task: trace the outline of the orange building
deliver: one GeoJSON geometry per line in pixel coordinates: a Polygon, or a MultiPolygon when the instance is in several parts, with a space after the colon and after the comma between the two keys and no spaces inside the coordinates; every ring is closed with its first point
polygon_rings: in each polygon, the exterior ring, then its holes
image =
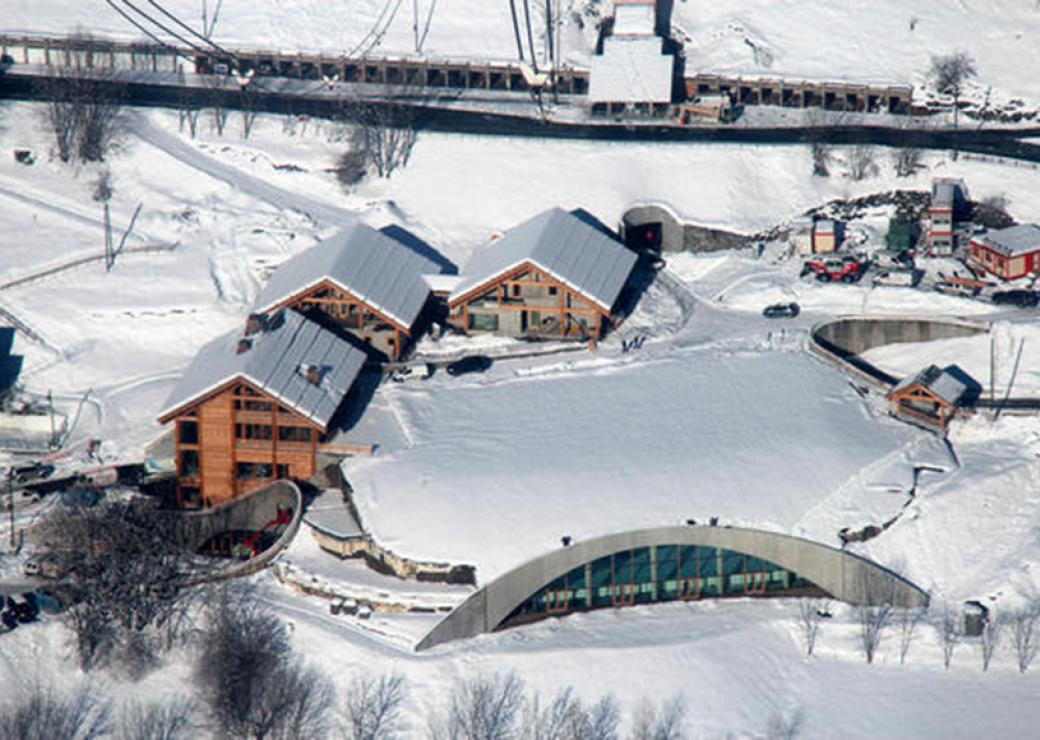
{"type": "Polygon", "coordinates": [[[179,381],[159,417],[160,423],[175,422],[178,505],[185,508],[212,507],[249,493],[277,478],[307,479],[315,473],[317,449],[330,431],[330,424],[366,360],[365,354],[334,334],[294,312],[281,310],[262,321],[251,319],[245,335],[237,331],[214,340],[202,348],[179,381]]]}

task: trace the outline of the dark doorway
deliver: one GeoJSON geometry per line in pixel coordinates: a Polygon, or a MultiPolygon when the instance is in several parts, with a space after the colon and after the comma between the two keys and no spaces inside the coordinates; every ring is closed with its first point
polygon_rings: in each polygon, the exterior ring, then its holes
{"type": "Polygon", "coordinates": [[[625,231],[625,242],[628,247],[638,252],[647,251],[660,252],[662,243],[662,222],[652,222],[629,226],[625,231]]]}

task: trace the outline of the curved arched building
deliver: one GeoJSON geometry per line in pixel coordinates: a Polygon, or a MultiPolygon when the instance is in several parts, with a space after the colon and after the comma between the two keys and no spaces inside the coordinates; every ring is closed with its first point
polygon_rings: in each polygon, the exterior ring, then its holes
{"type": "Polygon", "coordinates": [[[420,651],[447,641],[465,638],[549,617],[587,610],[679,600],[753,596],[826,596],[853,604],[891,604],[901,607],[926,606],[928,595],[901,576],[857,555],[800,538],[766,531],[726,527],[687,526],[638,530],[604,536],[563,547],[524,564],[482,587],[443,619],[415,648],[420,651]]]}

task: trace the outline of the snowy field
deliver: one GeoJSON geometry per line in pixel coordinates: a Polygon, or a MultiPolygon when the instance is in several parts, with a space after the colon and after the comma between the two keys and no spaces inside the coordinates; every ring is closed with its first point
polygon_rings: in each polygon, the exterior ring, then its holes
{"type": "MultiPolygon", "coordinates": [[[[972,597],[1005,610],[1040,592],[1039,436],[1034,417],[957,421],[950,432],[955,458],[940,440],[888,419],[876,398],[862,399],[837,371],[800,351],[807,329],[817,321],[843,313],[914,313],[990,317],[990,304],[911,290],[824,285],[797,279],[798,265],[771,248],[761,260],[737,253],[668,256],[668,267],[695,305],[685,312],[673,292],[655,284],[621,333],[651,335],[642,351],[622,354],[617,334],[593,353],[499,362],[485,375],[382,388],[355,433],[381,446],[374,459],[349,463],[363,514],[381,542],[404,553],[476,563],[481,582],[559,544],[558,538],[708,518],[790,532],[834,544],[838,529],[895,521],[880,537],[852,549],[893,567],[955,607],[972,597]],[[763,305],[797,299],[805,313],[793,322],[766,322],[763,305]],[[911,468],[921,463],[940,469],[922,476],[910,500],[911,468]]],[[[175,114],[136,112],[131,129],[109,161],[117,242],[141,203],[127,246],[170,245],[168,253],[122,254],[110,273],[98,261],[0,290],[0,305],[39,332],[45,345],[17,338],[15,351],[27,355],[24,383],[35,392],[51,390],[71,414],[88,393],[73,444],[100,437],[106,458],[133,460],[160,430],[153,419],[178,374],[202,344],[240,323],[271,268],[358,217],[373,225],[400,224],[459,264],[492,235],[549,206],[583,207],[611,226],[633,201],[663,199],[692,221],[748,233],[772,227],[830,200],[901,188],[925,190],[934,175],[966,177],[974,197],[1003,196],[1019,221],[1040,220],[1040,175],[1033,169],[928,156],[918,177],[898,180],[884,157],[879,175],[857,183],[840,175],[812,179],[809,153],[798,147],[628,145],[421,134],[408,167],[389,181],[368,180],[344,194],[329,171],[342,147],[332,126],[262,116],[252,139],[240,139],[235,115],[222,138],[206,122],[197,141],[178,134],[175,114]]],[[[1040,678],[1018,674],[1006,644],[984,676],[975,642],[964,642],[945,672],[935,631],[924,625],[904,667],[891,633],[872,667],[857,654],[854,616],[843,608],[825,625],[816,658],[805,660],[790,602],[676,604],[552,620],[415,655],[410,648],[437,620],[434,614],[377,614],[368,622],[329,615],[326,601],[302,596],[263,574],[256,579],[263,595],[292,626],[294,646],[333,677],[342,693],[360,670],[398,671],[408,679],[408,737],[419,737],[456,677],[515,670],[544,696],[570,684],[588,701],[612,691],[629,719],[643,697],[686,696],[689,737],[766,737],[772,715],[800,718],[798,737],[1031,737],[1040,719],[1040,678]]],[[[1035,51],[995,52],[1015,36],[998,30],[1033,19],[1032,3],[911,3],[886,12],[853,4],[676,2],[675,23],[691,30],[690,49],[747,62],[742,33],[775,52],[772,68],[809,72],[822,56],[811,18],[836,27],[834,69],[850,68],[855,57],[916,14],[922,42],[899,54],[865,53],[868,64],[913,71],[932,53],[963,45],[978,56],[981,78],[1035,51]],[[695,34],[696,14],[715,33],[695,34]]],[[[0,229],[13,236],[0,245],[0,285],[102,251],[101,207],[92,197],[100,168],[60,165],[29,104],[0,106],[0,151],[31,147],[39,160],[30,168],[0,156],[0,229]]],[[[381,2],[278,3],[226,1],[217,36],[229,41],[337,49],[365,35],[349,22],[329,28],[328,13],[375,20],[381,2]]],[[[72,666],[64,633],[53,622],[0,636],[0,686],[40,678],[66,686],[85,680],[72,666]]],[[[457,600],[461,590],[398,583],[321,554],[304,530],[285,559],[302,572],[365,596],[387,593],[422,605],[457,600]]],[[[440,0],[438,8],[459,10],[458,26],[435,14],[426,52],[511,56],[510,28],[483,2],[440,0]]],[[[121,32],[104,3],[6,2],[4,28],[121,32]]],[[[894,372],[955,360],[978,378],[988,373],[989,339],[877,349],[867,357],[894,372]]],[[[138,685],[108,672],[87,677],[111,694],[162,698],[188,691],[189,654],[177,654],[138,685]]],[[[1000,383],[1025,338],[1017,386],[1039,388],[1034,321],[998,325],[1000,383]]],[[[1036,97],[1032,74],[993,81],[997,90],[1036,97]]],[[[878,246],[888,211],[868,213],[870,245],[878,246]]],[[[385,46],[408,50],[410,25],[387,33],[385,46]]],[[[423,344],[433,354],[466,350],[465,340],[423,344]]],[[[197,13],[198,2],[171,0],[169,6],[197,13]]],[[[473,342],[474,351],[500,350],[499,342],[473,342]]]]}
{"type": "MultiPolygon", "coordinates": [[[[613,365],[589,361],[514,370],[509,362],[477,381],[461,382],[448,376],[416,388],[386,388],[382,394],[405,429],[409,447],[345,465],[363,518],[390,549],[414,557],[476,564],[481,583],[556,546],[564,533],[580,539],[620,530],[669,525],[720,515],[724,523],[790,531],[808,509],[843,483],[852,474],[918,434],[902,425],[872,419],[843,379],[830,368],[801,353],[737,352],[706,348],[613,365]]],[[[826,541],[836,542],[836,529],[826,541]]]]}
{"type": "MultiPolygon", "coordinates": [[[[976,59],[979,75],[968,96],[997,103],[1020,97],[1034,107],[1040,102],[1040,87],[1029,70],[1040,67],[1040,51],[1033,40],[1040,29],[1040,9],[1027,0],[917,0],[864,3],[853,0],[834,0],[823,6],[811,0],[679,0],[671,4],[673,34],[684,41],[688,70],[814,79],[843,79],[924,84],[930,56],[964,48],[976,59]]],[[[212,38],[219,43],[294,51],[321,51],[331,54],[357,53],[512,60],[517,56],[508,3],[483,0],[419,0],[415,4],[377,0],[223,0],[212,38]]],[[[0,31],[67,33],[85,29],[102,35],[134,39],[143,35],[101,0],[7,0],[0,31]]],[[[561,0],[565,21],[561,30],[563,54],[566,62],[587,68],[597,26],[608,0],[561,0]]],[[[202,0],[165,0],[161,5],[197,30],[202,28],[202,0]]],[[[531,3],[536,48],[544,54],[544,4],[531,3]]]]}

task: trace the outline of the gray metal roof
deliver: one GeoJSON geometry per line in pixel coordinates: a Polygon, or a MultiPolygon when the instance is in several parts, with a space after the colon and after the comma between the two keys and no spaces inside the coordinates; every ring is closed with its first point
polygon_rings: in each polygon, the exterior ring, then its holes
{"type": "Polygon", "coordinates": [[[334,334],[293,311],[282,310],[273,315],[266,329],[251,336],[251,348],[240,354],[236,353],[242,331],[229,333],[203,346],[184,373],[159,414],[160,419],[236,379],[246,380],[325,430],[366,361],[365,354],[334,334]],[[316,366],[322,374],[317,386],[306,379],[306,366],[316,366]]]}
{"type": "Polygon", "coordinates": [[[593,103],[667,103],[671,101],[674,71],[672,56],[663,54],[663,40],[654,36],[612,36],[604,40],[603,54],[591,57],[588,99],[593,103]]]}
{"type": "Polygon", "coordinates": [[[255,306],[257,312],[266,312],[285,300],[327,279],[406,329],[411,328],[428,298],[430,290],[422,275],[442,273],[440,266],[397,241],[366,225],[358,223],[283,263],[275,272],[258,297],[255,306]]]}
{"type": "Polygon", "coordinates": [[[478,287],[528,261],[594,302],[605,311],[610,311],[637,260],[636,255],[622,244],[574,215],[559,208],[552,208],[512,228],[499,239],[476,250],[463,270],[462,280],[449,296],[449,302],[453,302],[478,287]]]}
{"type": "Polygon", "coordinates": [[[1040,226],[1033,224],[1024,224],[988,232],[980,238],[984,245],[1008,257],[1012,257],[1040,250],[1040,226]]]}
{"type": "Polygon", "coordinates": [[[967,186],[961,178],[952,178],[944,177],[942,178],[934,178],[932,185],[931,202],[932,206],[946,206],[951,207],[960,200],[968,200],[967,186]]]}
{"type": "Polygon", "coordinates": [[[912,385],[919,384],[950,405],[957,406],[963,399],[969,390],[967,384],[956,377],[948,369],[941,369],[935,365],[931,365],[919,371],[916,375],[905,378],[893,388],[893,392],[901,391],[912,385]]]}

